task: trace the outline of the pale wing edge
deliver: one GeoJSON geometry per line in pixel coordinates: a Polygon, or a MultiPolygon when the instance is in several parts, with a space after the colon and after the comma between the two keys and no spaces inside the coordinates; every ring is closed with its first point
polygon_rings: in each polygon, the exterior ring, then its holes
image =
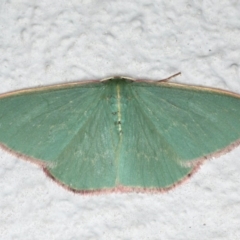
{"type": "Polygon", "coordinates": [[[72,88],[84,85],[88,86],[88,85],[96,83],[101,83],[101,81],[99,80],[92,80],[88,81],[84,81],[65,83],[61,84],[49,85],[48,87],[48,85],[40,87],[36,87],[26,88],[20,90],[16,90],[5,93],[0,94],[0,99],[2,98],[9,97],[22,94],[29,93],[33,93],[40,92],[48,90],[57,90],[67,88],[72,88]]]}
{"type": "Polygon", "coordinates": [[[220,88],[206,87],[197,85],[193,85],[177,83],[163,82],[159,82],[151,80],[135,80],[134,83],[150,83],[151,85],[167,87],[172,88],[184,89],[188,90],[201,91],[205,91],[207,92],[221,94],[238,98],[240,98],[240,94],[236,93],[226,90],[220,88]]]}

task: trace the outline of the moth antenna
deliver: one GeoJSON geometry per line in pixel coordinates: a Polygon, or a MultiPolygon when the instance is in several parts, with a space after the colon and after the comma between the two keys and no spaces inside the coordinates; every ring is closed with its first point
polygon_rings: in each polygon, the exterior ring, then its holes
{"type": "Polygon", "coordinates": [[[181,72],[179,72],[175,74],[170,76],[170,77],[160,80],[156,81],[159,82],[167,82],[171,79],[181,74],[181,72]]]}

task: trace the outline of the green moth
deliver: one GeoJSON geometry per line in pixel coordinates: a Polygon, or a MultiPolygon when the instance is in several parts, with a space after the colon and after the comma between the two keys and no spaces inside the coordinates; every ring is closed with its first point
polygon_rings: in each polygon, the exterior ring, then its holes
{"type": "Polygon", "coordinates": [[[104,80],[72,83],[18,91],[0,95],[0,141],[3,148],[21,157],[35,162],[41,165],[47,175],[71,191],[83,193],[105,191],[164,191],[170,189],[191,176],[199,167],[204,160],[221,153],[227,152],[240,143],[240,95],[221,90],[171,83],[164,81],[147,81],[135,80],[122,77],[115,77],[104,80]]]}

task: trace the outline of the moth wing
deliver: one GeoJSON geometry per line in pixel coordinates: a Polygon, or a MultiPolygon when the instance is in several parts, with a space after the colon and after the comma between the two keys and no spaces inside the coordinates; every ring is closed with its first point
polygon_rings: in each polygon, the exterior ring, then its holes
{"type": "Polygon", "coordinates": [[[122,162],[120,166],[120,181],[123,185],[139,187],[168,188],[181,181],[194,171],[202,160],[211,156],[212,154],[227,150],[237,144],[240,138],[240,100],[239,96],[216,90],[198,87],[191,87],[166,83],[152,83],[134,82],[128,92],[129,96],[129,103],[125,113],[126,118],[122,127],[123,131],[122,162]]]}
{"type": "Polygon", "coordinates": [[[109,117],[111,114],[110,110],[105,101],[100,100],[107,91],[103,84],[97,83],[88,84],[51,88],[45,88],[41,90],[34,90],[4,95],[0,98],[0,140],[3,146],[27,158],[38,161],[43,165],[48,174],[61,183],[66,186],[76,190],[95,189],[115,186],[116,170],[114,150],[117,144],[117,136],[114,130],[114,124],[109,117]]]}

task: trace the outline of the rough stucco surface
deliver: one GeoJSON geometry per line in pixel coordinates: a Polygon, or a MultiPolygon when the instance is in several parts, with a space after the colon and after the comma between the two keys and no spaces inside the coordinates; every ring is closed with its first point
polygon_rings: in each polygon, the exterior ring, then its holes
{"type": "MultiPolygon", "coordinates": [[[[0,92],[2,93],[23,88],[69,82],[78,80],[99,79],[115,75],[121,75],[137,78],[143,78],[155,80],[164,78],[181,70],[182,75],[172,81],[184,83],[216,87],[240,93],[240,2],[232,0],[218,1],[171,1],[167,0],[117,1],[66,0],[52,1],[0,0],[0,92]]],[[[30,239],[61,239],[65,240],[86,239],[172,239],[177,240],[240,239],[240,147],[227,154],[205,163],[198,172],[186,183],[165,194],[113,194],[96,196],[82,196],[67,191],[45,176],[41,169],[35,165],[19,159],[1,150],[0,155],[0,239],[30,239]]]]}

